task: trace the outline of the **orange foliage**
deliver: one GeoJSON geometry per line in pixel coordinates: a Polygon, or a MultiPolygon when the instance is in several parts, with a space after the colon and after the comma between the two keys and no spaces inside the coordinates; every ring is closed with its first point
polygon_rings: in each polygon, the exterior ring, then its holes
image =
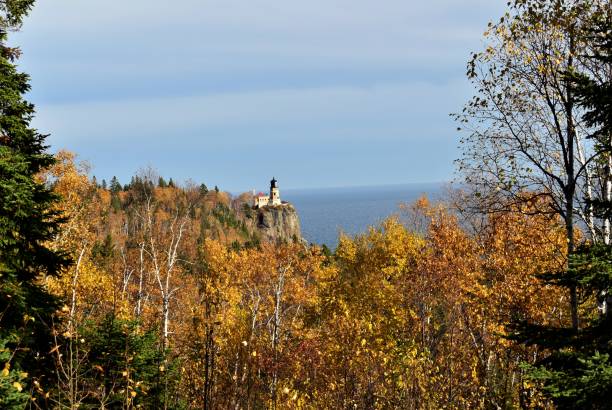
{"type": "Polygon", "coordinates": [[[63,198],[62,209],[70,219],[57,244],[72,249],[74,258],[81,260],[64,279],[48,282],[49,288],[67,299],[68,334],[86,317],[99,319],[109,312],[137,319],[143,329],[160,329],[160,346],[169,348],[168,363],[178,366],[170,396],[187,407],[231,408],[483,408],[516,406],[521,397],[533,394],[531,387],[524,384],[519,362],[535,360],[540,352],[513,344],[504,337],[506,323],[518,316],[540,323],[566,323],[569,317],[560,291],[542,284],[534,275],[559,268],[565,262],[565,232],[557,219],[511,212],[493,214],[478,223],[466,220],[443,204],[431,204],[425,197],[404,208],[408,217],[391,219],[354,238],[342,236],[334,256],[326,259],[318,248],[295,244],[237,247],[210,237],[216,228],[221,231],[214,238],[233,237],[207,219],[218,204],[230,205],[227,194],[212,192],[203,194],[192,188],[142,186],[118,194],[122,209],[112,209],[110,192],[94,187],[70,153],[58,153],[59,163],[46,176],[63,198]],[[109,255],[95,251],[110,238],[113,250],[109,255]]]}

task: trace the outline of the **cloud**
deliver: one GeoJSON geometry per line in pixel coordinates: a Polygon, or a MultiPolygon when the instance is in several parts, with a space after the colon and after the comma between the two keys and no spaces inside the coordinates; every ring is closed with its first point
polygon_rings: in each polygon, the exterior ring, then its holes
{"type": "Polygon", "coordinates": [[[255,92],[227,93],[200,96],[155,98],[115,101],[61,104],[47,104],[39,108],[36,124],[39,128],[51,131],[57,144],[77,144],[81,138],[111,141],[124,135],[131,135],[135,140],[162,137],[172,134],[196,135],[221,130],[235,130],[238,138],[248,139],[248,135],[239,135],[249,129],[261,141],[271,142],[288,137],[281,134],[292,129],[312,129],[309,140],[315,142],[329,138],[329,129],[353,131],[335,132],[336,139],[353,139],[360,134],[358,127],[372,129],[378,126],[380,138],[396,138],[399,132],[404,138],[421,131],[422,121],[429,121],[428,129],[436,130],[441,119],[446,122],[447,112],[438,109],[451,107],[439,102],[453,95],[459,100],[464,85],[458,81],[440,85],[416,82],[403,84],[389,84],[367,87],[335,87],[269,90],[255,92]],[[384,135],[386,129],[395,129],[394,135],[384,135]]]}
{"type": "Polygon", "coordinates": [[[129,2],[66,0],[62,2],[42,2],[35,10],[23,34],[23,40],[35,47],[31,49],[36,58],[80,65],[84,68],[104,67],[111,72],[146,68],[168,72],[195,65],[204,73],[221,69],[248,70],[273,67],[296,68],[326,68],[339,65],[346,66],[390,67],[440,64],[469,51],[464,48],[479,38],[487,20],[485,12],[495,9],[483,1],[471,0],[461,2],[436,0],[426,2],[388,1],[312,1],[244,0],[203,1],[187,0],[172,2],[133,0],[129,2]]]}
{"type": "Polygon", "coordinates": [[[351,178],[400,182],[439,179],[450,176],[455,149],[449,112],[458,110],[470,91],[464,79],[464,67],[469,51],[480,47],[480,37],[488,20],[500,15],[503,4],[486,0],[375,1],[371,0],[181,0],[175,1],[131,0],[66,0],[39,2],[22,30],[10,40],[24,49],[21,68],[32,75],[33,90],[29,97],[37,106],[36,127],[51,134],[50,144],[79,151],[104,175],[116,174],[125,178],[139,166],[151,164],[172,175],[185,178],[207,172],[220,186],[248,186],[261,159],[272,152],[280,166],[293,169],[285,175],[294,186],[338,185],[351,184],[351,178]]]}
{"type": "Polygon", "coordinates": [[[500,6],[488,0],[465,0],[460,2],[452,0],[431,0],[424,2],[397,0],[387,0],[383,3],[375,0],[312,0],[308,1],[296,0],[178,0],[173,2],[142,0],[133,0],[129,2],[93,0],[86,2],[79,0],[64,0],[60,2],[42,2],[36,5],[31,18],[39,30],[71,32],[75,28],[85,32],[97,31],[97,27],[106,27],[109,34],[120,29],[124,31],[132,29],[139,30],[146,27],[157,27],[161,30],[176,27],[205,26],[235,29],[248,28],[263,28],[280,31],[347,30],[357,30],[378,28],[383,30],[406,29],[406,23],[412,23],[419,27],[445,27],[441,23],[450,21],[457,25],[469,25],[469,17],[481,15],[489,16],[490,10],[499,10],[500,6]]]}

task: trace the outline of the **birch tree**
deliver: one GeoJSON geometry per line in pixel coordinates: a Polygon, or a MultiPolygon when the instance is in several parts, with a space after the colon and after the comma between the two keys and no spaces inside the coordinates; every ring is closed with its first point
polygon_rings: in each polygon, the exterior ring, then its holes
{"type": "MultiPolygon", "coordinates": [[[[602,195],[597,180],[602,173],[596,160],[598,155],[591,141],[587,139],[589,127],[582,119],[582,108],[578,105],[573,86],[564,73],[578,69],[585,70],[602,77],[609,75],[602,67],[583,57],[591,45],[581,35],[591,15],[599,9],[609,6],[606,1],[569,0],[555,1],[516,0],[510,3],[508,12],[495,24],[490,24],[485,34],[486,48],[483,52],[474,53],[468,65],[467,73],[478,92],[465,106],[462,113],[454,115],[468,135],[461,140],[463,155],[458,164],[462,177],[475,192],[482,208],[489,212],[506,210],[506,206],[514,207],[517,203],[544,204],[531,212],[559,215],[564,221],[568,239],[566,252],[570,255],[576,245],[574,229],[577,219],[582,220],[593,240],[600,240],[602,230],[591,206],[593,198],[602,195]],[[535,200],[542,197],[547,200],[535,200]]],[[[570,290],[573,327],[578,328],[578,297],[575,287],[570,290]]]]}
{"type": "Polygon", "coordinates": [[[181,272],[181,264],[190,262],[179,258],[184,244],[186,233],[190,226],[189,210],[191,206],[185,195],[175,188],[162,188],[156,193],[153,182],[154,178],[151,170],[140,173],[139,177],[135,179],[135,186],[131,188],[142,204],[138,209],[137,216],[142,233],[138,240],[138,283],[136,312],[139,316],[142,311],[144,281],[148,275],[158,292],[160,306],[163,347],[167,349],[169,339],[171,334],[170,323],[172,315],[172,302],[180,288],[177,277],[181,272]],[[149,273],[144,272],[148,269],[149,273]]]}
{"type": "Polygon", "coordinates": [[[75,263],[59,278],[47,278],[46,284],[49,290],[61,297],[65,302],[60,315],[61,321],[56,319],[53,325],[54,346],[51,350],[55,359],[58,387],[57,394],[50,397],[59,407],[76,408],[91,394],[88,390],[86,374],[90,371],[88,364],[88,348],[81,331],[85,323],[94,319],[108,310],[112,301],[112,282],[93,264],[92,251],[97,239],[97,217],[101,213],[95,184],[87,177],[88,167],[85,163],[77,163],[75,155],[66,151],[60,151],[56,156],[56,163],[43,177],[53,188],[54,192],[63,198],[56,206],[65,218],[61,234],[56,237],[53,243],[55,249],[70,249],[72,258],[75,263]]]}

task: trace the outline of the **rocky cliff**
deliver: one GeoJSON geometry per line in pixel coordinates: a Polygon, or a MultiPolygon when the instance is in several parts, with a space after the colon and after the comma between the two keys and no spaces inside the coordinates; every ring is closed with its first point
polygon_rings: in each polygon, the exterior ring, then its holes
{"type": "Polygon", "coordinates": [[[267,206],[254,210],[257,214],[253,221],[257,232],[262,240],[273,242],[287,242],[302,241],[299,218],[296,210],[290,203],[276,206],[267,206]]]}

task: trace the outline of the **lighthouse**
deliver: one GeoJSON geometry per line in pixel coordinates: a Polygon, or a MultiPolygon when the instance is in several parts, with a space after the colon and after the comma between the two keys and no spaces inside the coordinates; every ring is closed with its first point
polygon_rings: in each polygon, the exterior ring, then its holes
{"type": "Polygon", "coordinates": [[[273,176],[273,178],[270,182],[270,190],[269,201],[269,205],[273,206],[282,204],[281,203],[279,190],[277,185],[277,181],[273,176]]]}
{"type": "Polygon", "coordinates": [[[283,204],[280,198],[280,194],[279,189],[277,183],[278,182],[274,177],[270,182],[270,186],[269,195],[265,195],[265,194],[261,192],[254,196],[254,208],[261,208],[265,206],[274,206],[283,205],[283,204]]]}

